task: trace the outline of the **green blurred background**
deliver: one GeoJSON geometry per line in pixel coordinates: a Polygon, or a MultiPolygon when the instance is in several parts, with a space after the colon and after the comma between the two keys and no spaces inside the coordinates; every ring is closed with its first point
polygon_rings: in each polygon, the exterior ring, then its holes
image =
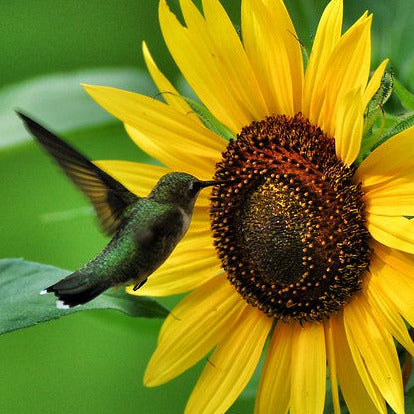
{"type": "MultiPolygon", "coordinates": [[[[79,84],[83,82],[121,87],[154,96],[156,91],[145,71],[141,51],[141,43],[145,38],[158,64],[175,84],[183,84],[162,40],[157,19],[158,0],[73,0],[0,0],[0,198],[2,205],[0,231],[0,257],[20,257],[69,269],[75,269],[97,253],[107,241],[100,233],[87,202],[28,137],[12,110],[17,108],[32,115],[66,137],[93,159],[118,159],[154,162],[130,142],[121,124],[110,117],[86,96],[79,84]]],[[[181,413],[205,360],[175,380],[161,387],[149,390],[142,385],[143,372],[154,348],[161,321],[129,318],[114,311],[91,311],[67,317],[0,337],[0,413],[181,413]]],[[[374,13],[373,40],[373,64],[377,65],[384,57],[390,57],[393,69],[406,87],[414,90],[414,73],[413,28],[414,2],[407,0],[389,2],[345,0],[345,27],[368,9],[374,13]]],[[[289,0],[285,3],[291,12],[302,42],[309,48],[321,13],[327,2],[315,0],[289,0]]],[[[231,413],[252,413],[257,374],[250,385],[231,409],[231,413]]],[[[223,0],[236,26],[240,23],[240,0],[223,0]]],[[[160,302],[170,308],[178,298],[168,298],[160,302]]],[[[174,9],[178,1],[168,1],[174,9]]]]}

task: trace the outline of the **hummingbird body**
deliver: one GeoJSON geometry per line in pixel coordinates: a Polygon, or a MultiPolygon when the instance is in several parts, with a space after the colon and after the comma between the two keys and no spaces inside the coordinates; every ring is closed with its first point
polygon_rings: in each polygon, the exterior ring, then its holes
{"type": "Polygon", "coordinates": [[[147,197],[139,197],[132,193],[121,184],[64,141],[25,115],[18,113],[29,130],[40,144],[56,161],[92,202],[104,231],[113,237],[105,248],[94,258],[79,269],[55,284],[45,289],[41,294],[53,292],[58,299],[57,306],[63,308],[71,307],[88,302],[110,287],[122,285],[135,284],[135,290],[145,283],[148,277],[166,260],[188,229],[196,199],[200,190],[205,187],[222,183],[218,181],[201,181],[187,173],[174,172],[164,175],[147,197]]]}
{"type": "Polygon", "coordinates": [[[97,256],[73,273],[47,289],[45,293],[54,292],[59,298],[58,306],[63,308],[72,306],[73,300],[84,303],[92,299],[107,289],[114,286],[135,284],[137,288],[141,287],[152,273],[166,260],[188,229],[192,212],[185,212],[182,208],[148,199],[141,199],[134,204],[124,222],[107,245],[97,256]]]}

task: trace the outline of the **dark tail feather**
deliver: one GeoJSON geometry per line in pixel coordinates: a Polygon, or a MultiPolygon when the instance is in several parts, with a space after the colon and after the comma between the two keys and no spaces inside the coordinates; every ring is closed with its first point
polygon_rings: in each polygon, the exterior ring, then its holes
{"type": "Polygon", "coordinates": [[[68,308],[89,302],[110,287],[110,283],[101,278],[98,280],[91,280],[84,276],[75,272],[53,285],[47,288],[40,293],[54,293],[57,298],[57,308],[68,308]]]}

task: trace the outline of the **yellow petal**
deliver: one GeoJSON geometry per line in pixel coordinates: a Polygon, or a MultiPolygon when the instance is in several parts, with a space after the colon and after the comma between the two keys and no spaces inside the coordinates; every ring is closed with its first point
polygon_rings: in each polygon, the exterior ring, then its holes
{"type": "Polygon", "coordinates": [[[132,285],[126,289],[129,294],[140,296],[167,296],[184,292],[194,289],[215,276],[221,271],[221,263],[216,254],[213,245],[210,231],[200,232],[193,232],[190,227],[188,233],[178,245],[171,255],[160,268],[155,271],[148,279],[145,285],[134,292],[132,285]]]}
{"type": "Polygon", "coordinates": [[[94,163],[123,184],[132,192],[142,197],[147,195],[150,193],[161,176],[169,172],[168,169],[161,167],[152,165],[133,162],[110,160],[104,160],[102,161],[95,161],[94,163]]]}
{"type": "Polygon", "coordinates": [[[414,216],[414,193],[407,195],[396,195],[388,194],[384,191],[378,196],[371,198],[366,197],[366,208],[368,212],[374,214],[378,215],[399,216],[414,216]]]}
{"type": "Polygon", "coordinates": [[[200,232],[211,231],[209,215],[210,214],[210,210],[208,206],[203,205],[205,200],[200,195],[196,201],[196,205],[194,209],[190,227],[189,231],[193,231],[200,232]]]}
{"type": "MultiPolygon", "coordinates": [[[[204,19],[190,0],[184,0],[180,2],[188,29],[182,26],[168,7],[165,0],[161,0],[159,7],[159,19],[163,35],[169,50],[184,77],[201,100],[218,120],[228,127],[232,132],[237,133],[254,119],[263,117],[265,110],[264,101],[258,88],[253,73],[233,27],[229,23],[228,19],[216,4],[212,3],[211,8],[218,12],[216,23],[204,19]],[[220,30],[220,37],[211,31],[214,29],[220,30]],[[227,30],[225,36],[221,35],[223,29],[227,30]]],[[[209,10],[211,5],[206,5],[209,10]]]]}
{"type": "Polygon", "coordinates": [[[211,42],[209,38],[205,33],[205,22],[195,5],[188,1],[180,5],[187,24],[191,30],[182,26],[175,16],[169,9],[165,1],[161,1],[159,5],[159,19],[164,38],[171,54],[179,67],[181,72],[192,87],[197,87],[196,92],[202,101],[217,118],[233,132],[239,131],[241,126],[245,123],[248,116],[238,105],[233,103],[230,96],[228,96],[228,86],[226,80],[222,78],[220,71],[221,65],[215,66],[205,49],[211,42]],[[192,71],[192,65],[198,68],[192,71]]]}
{"type": "Polygon", "coordinates": [[[256,401],[255,413],[260,414],[285,414],[289,407],[290,386],[291,374],[291,360],[292,338],[293,331],[288,324],[278,322],[274,329],[267,353],[261,376],[261,380],[256,401]]]}
{"type": "Polygon", "coordinates": [[[129,125],[124,125],[128,134],[135,143],[148,154],[160,161],[174,171],[183,171],[194,175],[200,179],[211,179],[214,173],[215,164],[221,158],[221,152],[216,151],[208,145],[205,145],[197,139],[197,132],[192,132],[189,130],[182,135],[178,130],[169,129],[174,127],[165,123],[164,125],[158,124],[158,126],[153,125],[153,131],[148,130],[144,132],[129,125]]]}
{"type": "Polygon", "coordinates": [[[197,122],[202,123],[192,109],[180,95],[178,92],[169,81],[158,68],[150,53],[150,52],[145,42],[144,41],[142,46],[144,59],[149,72],[153,80],[165,101],[180,112],[193,118],[197,122]]]}
{"type": "Polygon", "coordinates": [[[413,170],[414,166],[414,127],[410,127],[391,138],[374,150],[360,165],[356,173],[356,179],[362,182],[365,189],[370,190],[370,187],[381,183],[385,184],[391,180],[405,175],[413,170]]]}
{"type": "Polygon", "coordinates": [[[381,216],[369,213],[367,216],[367,228],[373,237],[374,239],[387,246],[410,253],[414,253],[414,222],[404,217],[397,217],[381,216]]]}
{"type": "Polygon", "coordinates": [[[291,360],[291,383],[290,410],[291,414],[297,414],[306,412],[315,414],[323,412],[324,406],[326,387],[326,362],[325,339],[324,328],[322,324],[314,322],[306,324],[302,327],[298,324],[292,325],[291,329],[293,329],[292,338],[293,338],[291,360]]]}
{"type": "Polygon", "coordinates": [[[315,92],[311,104],[310,121],[319,126],[327,133],[332,136],[335,136],[335,131],[337,127],[336,123],[338,119],[335,115],[338,110],[337,106],[340,102],[340,98],[346,96],[352,90],[364,90],[368,80],[370,65],[370,35],[371,17],[363,15],[341,38],[336,47],[327,61],[325,68],[321,68],[321,80],[317,92],[315,92]]]}
{"type": "Polygon", "coordinates": [[[367,211],[372,214],[394,216],[402,216],[400,215],[410,216],[414,215],[414,171],[407,171],[405,175],[391,177],[386,181],[364,188],[364,197],[367,211]]]}
{"type": "Polygon", "coordinates": [[[334,131],[336,151],[337,156],[347,165],[351,165],[355,160],[359,154],[361,143],[363,128],[363,119],[364,109],[362,99],[362,89],[352,89],[340,97],[339,96],[334,117],[335,131],[334,131]]]}
{"type": "MultiPolygon", "coordinates": [[[[208,208],[209,209],[211,204],[210,200],[212,192],[212,187],[208,187],[206,188],[201,190],[201,191],[198,196],[197,200],[196,205],[204,208],[208,208]]],[[[209,222],[208,215],[207,216],[206,215],[208,223],[209,222]]]]}
{"type": "Polygon", "coordinates": [[[414,303],[413,299],[414,295],[414,287],[412,282],[412,278],[407,277],[390,266],[386,265],[381,266],[377,266],[373,272],[373,276],[370,282],[372,284],[379,290],[384,297],[387,297],[391,300],[395,307],[407,322],[412,326],[414,325],[414,303]]]}
{"type": "Polygon", "coordinates": [[[244,0],[242,4],[242,22],[243,42],[248,56],[255,71],[269,109],[268,113],[294,115],[301,110],[301,99],[303,79],[303,67],[301,47],[289,15],[282,1],[278,0],[267,2],[259,0],[244,0]]]}
{"type": "Polygon", "coordinates": [[[391,407],[397,414],[404,413],[404,402],[401,372],[398,357],[392,336],[383,327],[379,326],[369,310],[369,307],[364,296],[356,296],[351,303],[345,306],[344,311],[344,322],[346,333],[355,362],[355,354],[359,352],[363,360],[371,377],[385,399],[391,407]]]}
{"type": "Polygon", "coordinates": [[[358,414],[362,413],[370,414],[387,413],[386,405],[383,398],[367,372],[364,364],[359,353],[355,354],[355,361],[352,355],[348,341],[346,337],[342,314],[330,318],[329,322],[332,329],[332,336],[336,353],[340,357],[336,359],[338,376],[340,387],[348,408],[351,414],[358,414]]]}
{"type": "MultiPolygon", "coordinates": [[[[383,326],[391,335],[413,355],[414,355],[414,344],[409,334],[405,323],[399,314],[397,309],[387,295],[382,293],[382,289],[378,289],[375,283],[370,283],[368,282],[365,290],[364,295],[370,306],[372,314],[379,324],[383,326]]],[[[372,258],[370,266],[370,271],[373,275],[381,261],[374,255],[372,258]],[[380,262],[374,265],[374,261],[380,262]]]]}
{"type": "Polygon", "coordinates": [[[410,278],[414,278],[414,255],[406,253],[387,247],[380,243],[374,241],[372,245],[374,252],[374,254],[380,258],[380,260],[384,262],[391,267],[396,271],[402,273],[410,278]]]}
{"type": "Polygon", "coordinates": [[[164,322],[160,335],[157,348],[149,363],[145,374],[144,383],[148,386],[155,386],[167,382],[192,366],[202,358],[232,329],[237,319],[247,304],[236,292],[231,284],[222,276],[218,276],[206,283],[183,300],[173,310],[164,322]]]}
{"type": "Polygon", "coordinates": [[[186,115],[163,103],[142,95],[114,88],[84,85],[85,89],[101,106],[127,124],[127,130],[135,142],[146,152],[173,170],[189,172],[200,178],[211,178],[215,165],[226,145],[225,141],[186,115]]]}
{"type": "Polygon", "coordinates": [[[273,319],[266,316],[260,311],[255,308],[248,306],[238,320],[236,325],[228,330],[228,335],[220,342],[207,363],[190,397],[185,413],[205,414],[209,413],[214,414],[224,413],[236,399],[247,384],[251,377],[259,361],[267,337],[271,327],[273,319]]]}
{"type": "Polygon", "coordinates": [[[338,388],[337,365],[337,357],[343,357],[339,354],[337,355],[337,351],[335,348],[333,337],[333,328],[330,319],[324,323],[327,357],[329,369],[329,375],[331,386],[331,392],[333,404],[334,414],[340,414],[341,412],[340,405],[338,388]]]}
{"type": "Polygon", "coordinates": [[[306,117],[311,118],[311,114],[315,113],[312,117],[317,119],[316,113],[318,105],[320,90],[320,85],[323,79],[322,75],[325,73],[328,60],[332,52],[336,47],[340,39],[342,27],[343,7],[343,0],[334,0],[329,2],[323,13],[318,26],[306,70],[304,83],[303,106],[303,112],[306,117]]]}
{"type": "MultiPolygon", "coordinates": [[[[263,97],[260,87],[257,81],[256,77],[239,36],[225,10],[219,0],[202,0],[203,11],[205,16],[206,27],[211,40],[213,48],[211,52],[216,53],[218,58],[223,64],[228,81],[236,99],[243,103],[251,115],[253,119],[260,120],[264,118],[269,112],[266,102],[263,97]]],[[[181,0],[182,3],[191,0],[181,0]]]]}

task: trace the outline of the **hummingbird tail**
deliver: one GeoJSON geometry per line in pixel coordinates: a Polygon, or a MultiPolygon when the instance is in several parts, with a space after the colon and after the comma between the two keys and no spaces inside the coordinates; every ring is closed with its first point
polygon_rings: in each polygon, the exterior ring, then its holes
{"type": "Polygon", "coordinates": [[[98,280],[85,280],[84,275],[75,272],[53,285],[47,288],[40,293],[54,293],[57,298],[57,308],[69,308],[86,303],[95,298],[111,286],[111,284],[106,280],[102,278],[98,280]]]}

